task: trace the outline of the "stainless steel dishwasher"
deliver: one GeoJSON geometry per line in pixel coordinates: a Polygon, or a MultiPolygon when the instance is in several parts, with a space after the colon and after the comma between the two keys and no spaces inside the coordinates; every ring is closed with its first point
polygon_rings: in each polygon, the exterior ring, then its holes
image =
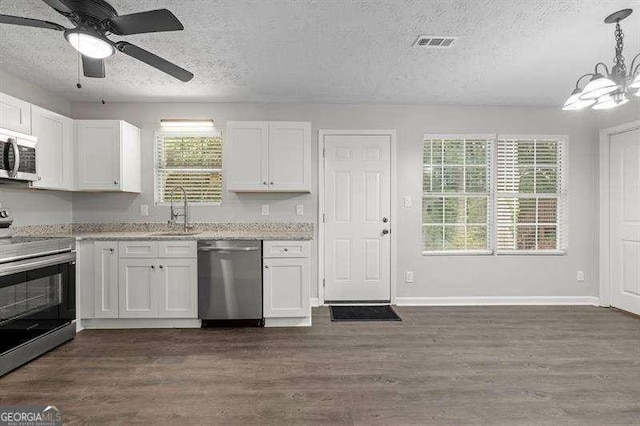
{"type": "Polygon", "coordinates": [[[262,241],[224,241],[204,240],[198,242],[198,259],[199,317],[202,321],[202,327],[217,326],[264,326],[262,299],[263,294],[262,285],[262,241]]]}

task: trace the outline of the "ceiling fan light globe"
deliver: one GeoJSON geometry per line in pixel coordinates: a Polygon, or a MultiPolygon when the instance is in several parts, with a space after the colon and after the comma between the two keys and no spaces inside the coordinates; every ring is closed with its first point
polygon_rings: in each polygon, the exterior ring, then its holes
{"type": "Polygon", "coordinates": [[[590,106],[596,103],[596,99],[590,99],[584,100],[579,98],[581,93],[579,90],[577,93],[575,92],[571,95],[563,105],[562,110],[566,111],[570,111],[581,110],[590,106]]]}
{"type": "MultiPolygon", "coordinates": [[[[640,73],[638,73],[638,74],[629,86],[630,88],[635,89],[640,89],[640,73]]],[[[637,92],[636,94],[638,96],[639,96],[637,92]]]]}
{"type": "Polygon", "coordinates": [[[65,33],[65,37],[72,46],[83,55],[95,59],[105,59],[115,54],[115,48],[108,41],[96,36],[85,32],[75,31],[69,31],[65,33]]]}
{"type": "Polygon", "coordinates": [[[580,99],[585,100],[595,100],[600,98],[605,95],[610,94],[618,90],[620,86],[612,80],[602,76],[595,76],[585,87],[580,95],[580,99]]]}
{"type": "Polygon", "coordinates": [[[601,96],[593,106],[592,108],[595,110],[605,110],[614,108],[618,106],[626,104],[629,100],[627,96],[623,93],[619,93],[614,95],[608,94],[601,96]]]}

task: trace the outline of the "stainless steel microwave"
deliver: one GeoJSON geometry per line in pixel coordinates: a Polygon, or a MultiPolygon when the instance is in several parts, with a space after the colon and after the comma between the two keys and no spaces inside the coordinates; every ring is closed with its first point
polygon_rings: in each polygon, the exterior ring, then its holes
{"type": "Polygon", "coordinates": [[[24,181],[34,181],[38,179],[36,168],[36,150],[37,138],[35,137],[18,133],[8,130],[0,129],[0,179],[8,179],[24,181]]]}

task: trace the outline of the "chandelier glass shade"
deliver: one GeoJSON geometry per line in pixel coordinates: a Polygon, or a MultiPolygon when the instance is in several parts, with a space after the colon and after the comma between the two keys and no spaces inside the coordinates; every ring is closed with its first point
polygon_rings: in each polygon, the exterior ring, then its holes
{"type": "Polygon", "coordinates": [[[610,68],[602,62],[597,63],[593,73],[584,74],[577,80],[574,90],[561,108],[566,111],[579,110],[590,107],[595,110],[611,109],[629,102],[630,95],[640,96],[640,53],[634,57],[629,68],[627,68],[623,54],[624,42],[624,35],[620,26],[620,22],[632,14],[632,9],[625,9],[612,14],[605,19],[605,23],[616,25],[615,33],[616,43],[614,65],[610,68]]]}

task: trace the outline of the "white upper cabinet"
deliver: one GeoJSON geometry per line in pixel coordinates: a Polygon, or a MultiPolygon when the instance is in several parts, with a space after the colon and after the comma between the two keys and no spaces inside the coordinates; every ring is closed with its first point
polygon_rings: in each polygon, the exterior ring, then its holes
{"type": "Polygon", "coordinates": [[[7,129],[26,134],[31,134],[31,104],[25,101],[0,93],[0,128],[7,129]]]}
{"type": "Polygon", "coordinates": [[[234,192],[311,192],[311,122],[227,122],[226,140],[227,144],[226,157],[224,161],[227,179],[227,190],[234,192]]]}
{"type": "Polygon", "coordinates": [[[117,120],[76,120],[76,144],[77,148],[76,175],[76,189],[80,191],[104,191],[141,192],[141,151],[140,130],[125,121],[117,120]]]}
{"type": "Polygon", "coordinates": [[[222,160],[228,177],[227,186],[228,191],[268,191],[268,122],[227,122],[227,156],[222,160]]]}
{"type": "Polygon", "coordinates": [[[75,178],[74,173],[74,132],[72,119],[33,105],[32,110],[32,134],[37,137],[37,165],[38,181],[32,182],[32,187],[43,189],[66,190],[73,190],[75,178]]]}
{"type": "Polygon", "coordinates": [[[311,191],[311,124],[295,122],[270,122],[269,127],[269,191],[311,191]]]}

